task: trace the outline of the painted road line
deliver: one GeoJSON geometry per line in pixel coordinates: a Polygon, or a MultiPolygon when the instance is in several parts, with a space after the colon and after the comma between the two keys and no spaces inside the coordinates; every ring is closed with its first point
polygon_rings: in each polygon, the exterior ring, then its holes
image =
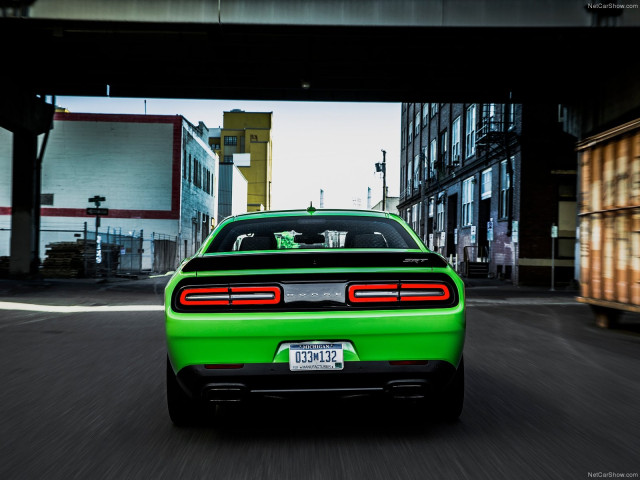
{"type": "Polygon", "coordinates": [[[164,305],[115,305],[93,306],[71,305],[72,306],[46,305],[11,302],[0,302],[0,310],[24,311],[54,313],[87,313],[110,312],[132,312],[155,311],[164,311],[164,305]]]}

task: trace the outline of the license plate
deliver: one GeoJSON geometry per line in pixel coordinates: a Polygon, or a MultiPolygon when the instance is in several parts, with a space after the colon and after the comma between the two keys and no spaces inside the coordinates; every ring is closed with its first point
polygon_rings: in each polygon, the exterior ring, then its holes
{"type": "Polygon", "coordinates": [[[289,348],[289,363],[291,371],[312,370],[342,370],[344,366],[343,355],[343,345],[340,343],[301,343],[299,344],[291,344],[289,348]]]}

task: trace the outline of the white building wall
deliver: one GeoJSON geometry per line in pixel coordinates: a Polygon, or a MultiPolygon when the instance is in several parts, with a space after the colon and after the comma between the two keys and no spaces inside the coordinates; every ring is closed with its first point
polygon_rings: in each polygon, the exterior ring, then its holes
{"type": "Polygon", "coordinates": [[[12,201],[11,197],[12,193],[12,133],[0,127],[0,256],[8,256],[10,249],[10,231],[11,217],[7,213],[12,201]]]}
{"type": "Polygon", "coordinates": [[[232,215],[236,215],[247,212],[247,204],[248,182],[244,176],[234,164],[233,168],[232,183],[233,187],[232,196],[232,215]]]}
{"type": "Polygon", "coordinates": [[[56,121],[50,135],[43,162],[42,181],[42,193],[54,193],[54,208],[86,208],[93,205],[87,199],[97,194],[107,197],[102,207],[126,210],[171,210],[173,125],[169,123],[142,123],[121,121],[56,121]]]}
{"type": "MultiPolygon", "coordinates": [[[[42,194],[53,194],[53,205],[42,205],[40,257],[44,260],[47,244],[59,241],[74,241],[74,234],[83,232],[86,222],[89,232],[95,232],[95,217],[86,215],[86,208],[95,206],[87,200],[96,195],[107,197],[100,207],[109,209],[109,215],[101,218],[100,233],[114,232],[139,235],[142,230],[145,241],[142,269],[147,271],[153,267],[152,250],[148,241],[154,233],[174,237],[180,247],[186,240],[189,247],[200,241],[206,227],[201,224],[194,231],[190,221],[199,211],[201,219],[217,217],[218,158],[203,139],[208,137],[208,131],[202,122],[197,128],[180,116],[112,115],[88,114],[56,114],[43,161],[42,194]],[[195,181],[193,162],[190,181],[186,167],[189,159],[197,159],[200,170],[197,185],[195,181]]],[[[0,176],[0,256],[10,256],[12,133],[0,129],[0,171],[6,172],[0,176]]],[[[185,256],[179,251],[177,261],[185,256]]]]}

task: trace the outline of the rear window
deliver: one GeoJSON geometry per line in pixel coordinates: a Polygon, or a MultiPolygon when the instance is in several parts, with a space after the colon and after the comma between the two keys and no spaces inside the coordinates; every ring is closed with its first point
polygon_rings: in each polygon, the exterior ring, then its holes
{"type": "Polygon", "coordinates": [[[343,249],[347,248],[368,249],[386,248],[397,249],[420,249],[418,245],[404,227],[395,220],[384,218],[344,216],[299,216],[234,221],[222,228],[214,238],[205,253],[262,250],[317,249],[343,249]]]}

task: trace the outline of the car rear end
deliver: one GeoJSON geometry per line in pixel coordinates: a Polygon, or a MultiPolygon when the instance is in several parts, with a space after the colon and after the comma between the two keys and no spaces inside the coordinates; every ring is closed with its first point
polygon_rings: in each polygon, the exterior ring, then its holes
{"type": "Polygon", "coordinates": [[[402,250],[384,247],[362,248],[318,248],[314,242],[314,248],[203,253],[186,262],[174,276],[166,288],[166,328],[168,351],[168,381],[174,381],[184,394],[183,403],[206,404],[240,402],[259,397],[289,397],[301,395],[330,395],[334,396],[377,395],[400,399],[434,398],[447,393],[461,369],[465,332],[464,284],[442,257],[422,248],[402,250]]]}

